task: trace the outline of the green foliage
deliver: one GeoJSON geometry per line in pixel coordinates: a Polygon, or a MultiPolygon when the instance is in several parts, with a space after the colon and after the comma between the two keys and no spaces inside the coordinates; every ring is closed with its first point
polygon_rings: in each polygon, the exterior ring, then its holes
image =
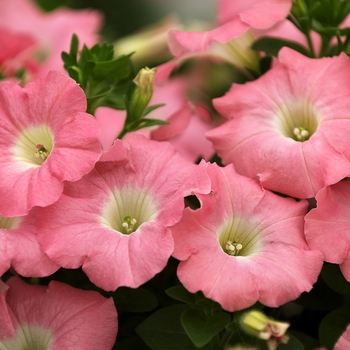
{"type": "Polygon", "coordinates": [[[230,316],[227,314],[222,312],[211,315],[206,314],[203,309],[186,309],[181,315],[181,323],[187,334],[197,348],[199,348],[209,343],[213,337],[223,330],[230,321],[230,316]]]}
{"type": "Polygon", "coordinates": [[[104,106],[116,109],[126,110],[126,119],[124,127],[118,138],[122,138],[126,133],[147,127],[168,124],[164,121],[144,117],[155,109],[164,105],[162,104],[147,106],[153,94],[153,81],[150,82],[151,87],[147,90],[147,96],[145,99],[144,88],[138,86],[134,82],[135,72],[130,58],[132,54],[124,55],[114,58],[114,46],[108,43],[96,44],[90,49],[85,44],[79,53],[79,41],[77,36],[73,35],[71,41],[70,49],[69,53],[63,51],[61,56],[69,76],[77,82],[85,92],[87,97],[87,113],[94,114],[97,107],[104,106]]]}
{"type": "Polygon", "coordinates": [[[194,350],[196,348],[186,333],[182,326],[180,319],[183,312],[191,308],[191,305],[177,304],[158,310],[136,328],[136,332],[138,333],[148,346],[155,350],[194,350]]]}
{"type": "Polygon", "coordinates": [[[140,288],[134,289],[123,287],[119,287],[113,294],[113,298],[117,309],[126,311],[131,312],[135,312],[139,313],[146,312],[150,311],[154,309],[158,306],[158,302],[155,296],[149,291],[144,288],[140,288]]]}
{"type": "Polygon", "coordinates": [[[348,324],[350,324],[350,309],[343,308],[341,309],[335,310],[329,313],[322,321],[319,328],[319,338],[321,345],[327,348],[327,350],[331,350],[334,349],[334,345],[345,330],[348,324]]]}
{"type": "Polygon", "coordinates": [[[350,284],[344,277],[339,267],[339,265],[331,264],[325,264],[322,270],[321,275],[323,279],[331,289],[340,294],[349,294],[350,296],[350,284]]]}
{"type": "Polygon", "coordinates": [[[322,43],[320,52],[318,57],[337,55],[346,49],[350,40],[350,32],[349,28],[339,28],[340,25],[349,14],[350,12],[350,2],[341,0],[294,0],[293,5],[289,19],[296,25],[298,29],[306,35],[310,51],[312,57],[316,57],[316,53],[310,35],[311,31],[315,31],[321,35],[322,43]],[[334,37],[337,41],[337,45],[335,46],[331,43],[334,37]]]}
{"type": "Polygon", "coordinates": [[[288,40],[278,38],[268,37],[261,37],[260,39],[256,40],[252,46],[253,50],[261,51],[273,56],[277,57],[280,49],[285,46],[299,52],[308,57],[310,57],[310,53],[306,48],[299,44],[295,42],[288,40]]]}
{"type": "Polygon", "coordinates": [[[78,53],[79,41],[76,35],[73,34],[70,47],[70,53],[62,52],[62,59],[64,63],[64,67],[72,78],[79,84],[86,93],[88,105],[87,112],[93,114],[98,106],[107,106],[112,108],[119,107],[126,108],[122,103],[124,91],[126,86],[134,76],[134,72],[130,58],[131,55],[124,55],[114,58],[114,49],[112,44],[103,43],[101,44],[95,44],[91,49],[84,45],[81,51],[78,53]]]}

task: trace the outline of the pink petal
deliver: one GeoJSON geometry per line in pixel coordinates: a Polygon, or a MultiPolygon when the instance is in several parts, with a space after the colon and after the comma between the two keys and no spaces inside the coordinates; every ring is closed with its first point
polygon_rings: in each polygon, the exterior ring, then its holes
{"type": "Polygon", "coordinates": [[[53,334],[53,342],[52,349],[83,350],[89,348],[110,350],[113,346],[117,332],[117,314],[112,299],[106,299],[94,291],[85,291],[77,289],[59,282],[52,281],[47,288],[43,286],[32,285],[28,285],[16,277],[14,277],[7,281],[9,288],[6,299],[13,316],[20,325],[35,325],[49,331],[53,334]]]}
{"type": "Polygon", "coordinates": [[[322,252],[325,261],[332,263],[341,264],[341,269],[346,279],[350,281],[350,258],[349,254],[350,242],[350,213],[349,208],[350,202],[349,197],[350,189],[350,185],[348,181],[343,181],[322,190],[316,195],[317,203],[317,207],[313,209],[306,215],[305,222],[305,233],[308,244],[313,249],[317,249],[322,252]]]}
{"type": "Polygon", "coordinates": [[[267,28],[287,17],[291,8],[292,2],[291,0],[249,0],[238,0],[234,1],[228,0],[219,0],[218,17],[219,22],[224,23],[238,16],[245,22],[255,28],[267,28]]]}
{"type": "Polygon", "coordinates": [[[297,202],[290,198],[283,198],[261,188],[257,181],[238,175],[232,165],[221,169],[215,164],[207,164],[207,171],[213,185],[210,194],[196,194],[202,205],[198,210],[185,209],[182,220],[171,228],[175,246],[173,256],[181,261],[178,268],[178,277],[185,287],[192,292],[202,291],[204,295],[220,303],[223,308],[229,311],[244,309],[259,301],[270,307],[276,307],[295,299],[303,292],[310,290],[317,279],[321,269],[323,260],[319,251],[309,249],[305,241],[303,230],[304,216],[307,209],[307,201],[297,202]],[[226,239],[242,245],[237,256],[226,253],[225,243],[219,240],[226,239]]]}

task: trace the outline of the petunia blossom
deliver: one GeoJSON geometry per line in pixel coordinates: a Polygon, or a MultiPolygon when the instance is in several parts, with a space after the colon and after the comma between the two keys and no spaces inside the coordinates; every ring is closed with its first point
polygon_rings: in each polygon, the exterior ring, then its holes
{"type": "Polygon", "coordinates": [[[19,70],[25,67],[31,69],[37,64],[32,60],[28,59],[27,55],[27,51],[36,46],[36,42],[35,38],[28,34],[24,33],[17,33],[10,30],[0,25],[0,45],[1,49],[0,56],[0,75],[3,77],[8,77],[12,76],[19,70]]]}
{"type": "Polygon", "coordinates": [[[254,37],[250,29],[266,30],[287,17],[292,4],[292,0],[282,0],[278,1],[272,0],[222,0],[218,1],[217,24],[212,30],[201,32],[196,31],[192,32],[188,32],[177,30],[173,30],[169,32],[169,48],[175,59],[161,66],[159,75],[163,78],[167,77],[174,68],[179,65],[188,58],[206,55],[229,62],[241,68],[248,68],[254,71],[259,71],[259,54],[250,48],[254,41],[254,37]]]}
{"type": "Polygon", "coordinates": [[[305,222],[305,233],[307,242],[312,249],[317,249],[322,252],[325,261],[330,263],[339,264],[344,277],[350,282],[350,200],[350,182],[346,180],[321,190],[316,196],[317,203],[317,207],[313,209],[306,215],[305,222]]]}
{"type": "Polygon", "coordinates": [[[247,178],[236,173],[232,164],[222,168],[214,164],[208,164],[207,171],[212,183],[210,194],[196,194],[202,206],[196,210],[186,208],[180,222],[171,228],[175,244],[173,256],[180,261],[177,274],[184,287],[193,293],[200,291],[207,297],[219,303],[225,310],[232,311],[248,308],[258,301],[269,307],[277,307],[298,297],[302,292],[310,291],[320,272],[323,260],[320,251],[308,249],[303,232],[304,216],[307,210],[307,202],[302,200],[298,202],[290,198],[284,198],[262,188],[256,180],[247,178]]]}
{"type": "Polygon", "coordinates": [[[344,332],[341,336],[336,343],[334,347],[334,350],[345,350],[350,348],[350,324],[349,324],[344,332]]]}
{"type": "Polygon", "coordinates": [[[17,277],[12,277],[5,284],[0,280],[0,350],[15,349],[66,350],[111,350],[114,344],[118,329],[118,316],[112,298],[106,299],[96,292],[77,289],[63,283],[51,281],[49,286],[29,285],[17,277]]]}
{"type": "Polygon", "coordinates": [[[85,113],[86,107],[86,98],[84,92],[71,78],[52,70],[48,75],[41,79],[27,85],[23,88],[12,82],[4,82],[0,83],[0,192],[0,216],[25,216],[33,206],[46,206],[56,201],[63,191],[63,181],[76,181],[91,170],[101,154],[101,149],[98,139],[100,129],[94,118],[90,115],[85,113]]]}
{"type": "Polygon", "coordinates": [[[100,13],[94,10],[85,9],[83,10],[76,10],[65,8],[60,8],[50,12],[45,12],[32,0],[13,0],[9,1],[0,1],[0,22],[3,27],[20,35],[27,35],[31,37],[36,41],[36,45],[26,52],[28,59],[36,61],[36,65],[27,66],[30,79],[42,77],[52,69],[64,72],[61,56],[61,51],[69,51],[71,38],[74,33],[79,37],[81,48],[84,43],[89,46],[95,44],[98,39],[97,33],[101,27],[102,23],[102,17],[100,13]]]}
{"type": "Polygon", "coordinates": [[[36,238],[37,230],[36,208],[33,208],[27,216],[21,217],[4,217],[0,215],[0,277],[11,267],[18,273],[23,276],[30,277],[40,277],[47,276],[55,272],[60,267],[50,259],[43,251],[36,238]]]}
{"type": "Polygon", "coordinates": [[[115,143],[110,152],[116,147],[115,155],[126,155],[115,162],[106,161],[97,163],[95,169],[75,183],[67,183],[60,199],[54,205],[44,208],[39,208],[39,241],[47,255],[62,267],[69,268],[77,268],[81,266],[91,281],[96,285],[106,290],[114,290],[120,286],[138,287],[150,279],[164,268],[173,250],[173,239],[169,228],[180,220],[184,205],[184,197],[194,191],[209,192],[209,180],[202,168],[182,158],[169,143],[149,140],[142,135],[128,134],[122,140],[115,143]]]}
{"type": "Polygon", "coordinates": [[[314,197],[320,189],[339,181],[350,173],[349,153],[347,140],[350,132],[350,85],[346,72],[350,73],[350,58],[344,54],[337,57],[316,59],[310,59],[288,48],[283,48],[279,55],[280,63],[257,80],[243,84],[233,84],[229,92],[222,97],[214,100],[214,105],[220,113],[230,120],[219,127],[208,132],[207,136],[222,159],[224,164],[233,163],[238,173],[254,178],[258,178],[265,188],[299,198],[314,197]]]}

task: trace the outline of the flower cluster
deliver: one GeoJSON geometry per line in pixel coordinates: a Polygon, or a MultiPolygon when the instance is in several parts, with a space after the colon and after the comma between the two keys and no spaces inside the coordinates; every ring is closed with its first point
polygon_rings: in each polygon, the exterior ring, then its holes
{"type": "MultiPolygon", "coordinates": [[[[282,343],[296,350],[309,346],[345,350],[349,346],[350,318],[346,303],[350,294],[350,136],[350,26],[350,7],[343,1],[305,0],[217,0],[216,24],[204,31],[183,31],[175,28],[167,33],[170,56],[153,68],[139,67],[142,55],[134,62],[130,51],[117,56],[114,45],[98,41],[103,16],[95,10],[75,10],[60,8],[47,13],[30,0],[13,0],[0,3],[0,151],[0,349],[90,349],[107,350],[116,348],[187,349],[234,349],[244,344],[253,348],[275,350],[282,343]],[[293,318],[307,318],[312,299],[325,293],[337,303],[320,307],[322,318],[316,320],[321,335],[318,340],[314,333],[302,335],[304,329],[296,327],[293,334],[293,318]]],[[[144,37],[158,31],[153,28],[144,32],[144,37]]],[[[147,53],[144,63],[156,58],[147,53]]]]}

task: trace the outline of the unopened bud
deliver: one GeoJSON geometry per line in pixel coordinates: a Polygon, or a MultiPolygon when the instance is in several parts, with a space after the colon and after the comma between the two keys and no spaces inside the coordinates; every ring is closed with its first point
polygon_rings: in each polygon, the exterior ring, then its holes
{"type": "Polygon", "coordinates": [[[141,69],[133,81],[135,83],[136,87],[133,89],[132,94],[127,106],[128,115],[127,118],[132,122],[142,118],[149,103],[153,94],[153,86],[154,76],[156,72],[155,68],[151,69],[147,67],[141,69]]]}
{"type": "Polygon", "coordinates": [[[140,70],[137,75],[133,81],[140,89],[140,91],[143,96],[143,98],[148,98],[148,103],[153,93],[153,86],[154,76],[156,72],[156,68],[151,69],[147,67],[145,67],[140,70]]]}
{"type": "Polygon", "coordinates": [[[258,311],[254,310],[248,312],[242,316],[241,321],[241,326],[243,330],[247,333],[256,337],[260,339],[266,340],[269,350],[275,350],[279,343],[287,343],[289,339],[285,334],[290,325],[289,323],[276,321],[269,317],[258,311]]]}

